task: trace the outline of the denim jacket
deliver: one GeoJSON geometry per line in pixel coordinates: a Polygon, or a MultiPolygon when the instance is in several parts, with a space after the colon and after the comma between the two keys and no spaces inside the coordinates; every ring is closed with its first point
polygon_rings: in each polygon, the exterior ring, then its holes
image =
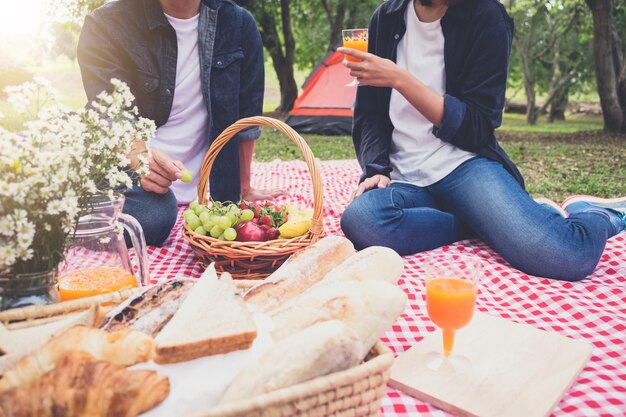
{"type": "MultiPolygon", "coordinates": [[[[501,124],[504,105],[507,74],[513,34],[513,23],[502,5],[495,0],[466,0],[461,4],[449,7],[441,22],[444,39],[445,87],[443,120],[438,129],[434,128],[433,133],[436,137],[459,148],[499,162],[507,169],[523,187],[524,181],[517,168],[496,141],[494,130],[501,124]]],[[[356,94],[353,128],[353,140],[358,160],[363,170],[361,181],[376,174],[390,175],[391,169],[389,156],[393,127],[389,114],[391,88],[359,86],[356,94]]],[[[387,0],[375,11],[369,26],[369,52],[396,62],[397,46],[406,30],[404,18],[406,8],[413,0],[387,0]]]]}
{"type": "MultiPolygon", "coordinates": [[[[175,31],[166,18],[158,0],[120,0],[107,3],[86,17],[79,39],[78,56],[84,87],[90,102],[103,90],[110,90],[110,78],[117,78],[127,83],[135,96],[140,115],[155,121],[157,127],[164,125],[169,118],[174,95],[177,59],[177,39],[175,31]]],[[[202,92],[209,116],[210,127],[208,141],[212,142],[222,131],[240,118],[261,114],[264,90],[264,63],[262,42],[253,17],[245,10],[229,0],[201,0],[198,29],[202,92]]],[[[239,200],[240,187],[238,141],[256,139],[260,132],[257,127],[241,132],[222,149],[212,168],[210,183],[211,196],[217,200],[239,200]]]]}

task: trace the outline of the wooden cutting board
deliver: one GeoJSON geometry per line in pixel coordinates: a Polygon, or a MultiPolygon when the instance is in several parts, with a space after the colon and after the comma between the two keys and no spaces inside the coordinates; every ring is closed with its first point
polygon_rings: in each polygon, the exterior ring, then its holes
{"type": "Polygon", "coordinates": [[[442,347],[442,336],[439,330],[430,334],[411,348],[397,357],[392,367],[389,385],[430,404],[459,416],[502,417],[543,417],[548,415],[571,385],[590,357],[593,348],[590,344],[533,328],[529,325],[516,323],[476,312],[470,324],[456,333],[454,352],[463,356],[468,360],[456,362],[457,370],[452,366],[442,365],[437,372],[433,370],[433,352],[440,352],[442,347]]]}

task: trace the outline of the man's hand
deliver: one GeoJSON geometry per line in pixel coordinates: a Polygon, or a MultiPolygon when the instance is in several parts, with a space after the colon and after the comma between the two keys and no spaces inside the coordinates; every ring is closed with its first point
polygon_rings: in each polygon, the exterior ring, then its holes
{"type": "Polygon", "coordinates": [[[375,175],[368,178],[361,182],[357,188],[352,194],[351,201],[358,197],[365,192],[372,189],[377,188],[385,188],[389,186],[390,182],[390,178],[386,176],[382,175],[375,175]]]}
{"type": "Polygon", "coordinates": [[[356,78],[360,84],[377,87],[385,87],[396,88],[401,79],[404,74],[404,70],[388,59],[381,58],[375,55],[349,48],[341,47],[336,50],[342,54],[349,55],[362,61],[359,62],[344,61],[344,65],[350,69],[350,75],[356,78]]]}
{"type": "Polygon", "coordinates": [[[141,186],[147,191],[154,192],[158,194],[166,194],[173,181],[180,180],[181,172],[186,169],[183,163],[173,159],[158,149],[152,149],[149,161],[149,173],[141,178],[141,186]]]}

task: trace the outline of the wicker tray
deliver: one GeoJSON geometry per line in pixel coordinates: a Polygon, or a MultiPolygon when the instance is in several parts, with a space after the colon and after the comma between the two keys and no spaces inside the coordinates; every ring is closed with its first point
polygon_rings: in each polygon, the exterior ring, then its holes
{"type": "MultiPolygon", "coordinates": [[[[393,354],[388,347],[379,341],[362,364],[346,370],[328,375],[240,402],[215,406],[189,417],[346,417],[367,417],[379,415],[381,400],[386,391],[390,368],[393,361],[393,354]]],[[[15,320],[21,320],[16,328],[28,327],[39,324],[53,317],[60,318],[66,314],[89,308],[92,304],[118,304],[132,292],[120,292],[100,296],[64,302],[46,306],[32,306],[0,312],[0,322],[9,322],[15,320]]]]}
{"type": "Polygon", "coordinates": [[[277,239],[264,242],[252,242],[222,241],[209,236],[198,235],[185,224],[182,230],[183,236],[190,244],[201,264],[205,267],[214,262],[217,270],[221,272],[227,271],[236,279],[263,279],[269,275],[275,270],[293,253],[319,240],[323,235],[323,220],[322,216],[323,202],[323,187],[318,163],[304,139],[288,125],[278,120],[261,116],[242,119],[230,126],[215,139],[206,154],[201,168],[198,187],[198,200],[206,203],[210,173],[214,162],[217,156],[226,143],[238,132],[249,127],[264,126],[275,128],[296,144],[302,154],[307,165],[312,179],[314,205],[312,224],[308,233],[299,237],[288,239],[277,239]]]}

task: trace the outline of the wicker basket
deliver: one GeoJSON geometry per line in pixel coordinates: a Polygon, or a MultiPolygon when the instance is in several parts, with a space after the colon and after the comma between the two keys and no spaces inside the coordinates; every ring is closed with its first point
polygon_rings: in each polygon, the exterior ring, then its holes
{"type": "Polygon", "coordinates": [[[378,342],[365,362],[352,368],[315,379],[234,404],[226,404],[214,407],[204,412],[194,414],[193,417],[350,417],[370,417],[379,416],[381,400],[386,391],[390,368],[393,361],[393,353],[382,343],[378,342]]]}
{"type": "MultiPolygon", "coordinates": [[[[352,368],[315,379],[236,403],[219,405],[193,415],[192,417],[364,417],[379,416],[381,400],[386,391],[390,368],[393,361],[393,354],[383,343],[378,342],[364,362],[352,368]]],[[[16,329],[41,324],[52,316],[59,318],[82,309],[86,309],[95,304],[112,303],[116,305],[132,293],[126,291],[106,295],[64,302],[46,306],[32,306],[0,312],[0,322],[9,322],[15,320],[25,320],[14,324],[16,329]]]]}
{"type": "Polygon", "coordinates": [[[251,127],[260,126],[273,127],[282,133],[296,144],[304,157],[312,179],[314,204],[312,223],[308,234],[289,239],[278,239],[261,242],[222,241],[209,236],[198,235],[185,224],[182,231],[184,237],[190,244],[201,264],[205,267],[214,262],[217,270],[221,272],[228,271],[235,279],[263,279],[269,275],[275,270],[293,253],[319,240],[323,235],[323,220],[322,216],[323,202],[323,187],[318,163],[307,144],[301,136],[285,123],[275,119],[260,116],[241,119],[226,129],[214,140],[206,154],[201,169],[198,187],[198,199],[206,201],[210,174],[214,162],[219,152],[230,139],[241,130],[251,127]]]}

